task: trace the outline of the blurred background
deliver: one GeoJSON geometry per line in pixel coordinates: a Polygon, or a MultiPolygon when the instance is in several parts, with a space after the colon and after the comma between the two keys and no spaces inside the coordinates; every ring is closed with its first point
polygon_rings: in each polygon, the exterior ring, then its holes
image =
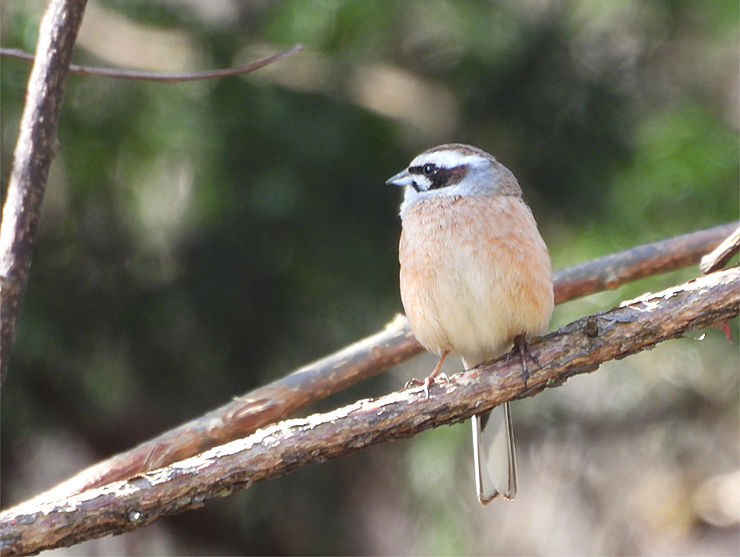
{"type": "MultiPolygon", "coordinates": [[[[499,0],[495,1],[187,0],[89,0],[74,63],[165,72],[196,71],[244,64],[302,42],[304,52],[250,75],[174,85],[69,75],[58,138],[16,347],[2,399],[2,506],[14,505],[84,468],[378,330],[402,309],[397,285],[398,191],[383,184],[421,150],[452,140],[474,144],[492,153],[517,175],[558,268],[646,242],[738,219],[738,3],[734,0],[499,0]]],[[[57,551],[60,555],[353,554],[668,554],[738,555],[740,495],[737,322],[731,344],[719,330],[708,330],[609,365],[513,406],[520,467],[520,497],[482,508],[475,498],[469,425],[444,427],[404,441],[298,471],[134,533],[57,551]]],[[[2,186],[5,193],[30,64],[2,60],[2,186]]],[[[551,329],[649,290],[659,290],[699,274],[696,266],[558,306],[551,329]]],[[[5,0],[0,5],[2,46],[34,51],[45,1],[5,0]]],[[[409,377],[428,374],[436,358],[422,356],[308,410],[317,411],[400,388],[409,377]]],[[[450,361],[448,374],[462,367],[450,361]]]]}

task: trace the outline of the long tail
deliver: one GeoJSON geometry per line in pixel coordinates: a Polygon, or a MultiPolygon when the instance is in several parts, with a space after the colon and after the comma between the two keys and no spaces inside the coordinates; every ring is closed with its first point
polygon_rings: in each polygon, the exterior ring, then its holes
{"type": "Polygon", "coordinates": [[[516,498],[517,491],[517,472],[512,423],[508,402],[483,413],[472,417],[472,422],[476,485],[479,499],[482,504],[488,504],[499,494],[508,499],[516,498]]]}

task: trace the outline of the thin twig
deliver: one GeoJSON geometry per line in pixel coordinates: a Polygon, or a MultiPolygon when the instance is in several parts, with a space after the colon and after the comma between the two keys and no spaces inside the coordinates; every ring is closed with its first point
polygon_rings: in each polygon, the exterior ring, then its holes
{"type": "MultiPolygon", "coordinates": [[[[405,317],[399,316],[381,331],[271,383],[233,400],[225,405],[162,434],[129,450],[97,463],[51,489],[34,497],[34,502],[55,500],[165,466],[217,446],[250,434],[259,428],[284,418],[304,407],[411,358],[424,351],[411,332],[405,317]]],[[[722,240],[738,223],[731,223],[637,247],[563,269],[555,273],[555,296],[558,303],[620,285],[631,280],[679,268],[695,263],[722,240]]]]}
{"type": "Polygon", "coordinates": [[[74,45],[86,6],[87,0],[51,0],[41,24],[35,62],[32,69],[4,207],[0,235],[0,386],[6,377],[20,309],[27,284],[43,198],[50,166],[56,151],[56,138],[58,115],[62,100],[64,78],[68,70],[74,45]]]}
{"type": "Polygon", "coordinates": [[[722,243],[709,254],[703,257],[700,264],[700,269],[706,274],[718,270],[726,265],[733,256],[737,254],[740,249],[740,226],[734,232],[727,237],[722,243]]]}
{"type": "Polygon", "coordinates": [[[422,388],[398,392],[373,400],[363,400],[342,409],[297,420],[289,420],[264,429],[244,439],[237,440],[163,469],[82,493],[70,499],[37,504],[26,503],[0,513],[2,529],[2,555],[26,554],[107,535],[123,533],[149,524],[164,516],[200,507],[207,501],[285,474],[298,467],[347,455],[378,443],[409,437],[428,429],[464,420],[473,414],[563,383],[569,377],[595,370],[606,361],[631,355],[696,329],[719,325],[738,315],[740,307],[740,269],[734,268],[704,276],[667,290],[622,303],[618,308],[579,319],[529,346],[540,365],[527,379],[528,390],[518,362],[505,356],[492,364],[456,375],[433,389],[431,398],[425,398],[422,388]]]}
{"type": "MultiPolygon", "coordinates": [[[[246,65],[236,67],[196,72],[176,73],[170,74],[151,72],[84,66],[73,64],[69,66],[69,73],[103,77],[171,83],[218,78],[249,73],[299,52],[304,48],[299,44],[291,48],[246,65]]],[[[19,49],[12,49],[0,48],[0,56],[27,61],[34,61],[34,56],[19,49]]]]}

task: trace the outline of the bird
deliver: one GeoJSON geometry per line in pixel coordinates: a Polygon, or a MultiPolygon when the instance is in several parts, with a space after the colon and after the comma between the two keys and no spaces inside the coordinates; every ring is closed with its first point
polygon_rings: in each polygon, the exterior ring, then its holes
{"type": "MultiPolygon", "coordinates": [[[[415,157],[405,169],[387,180],[386,184],[405,188],[400,208],[401,232],[399,245],[400,291],[403,306],[415,337],[426,350],[439,356],[438,364],[424,383],[427,397],[446,357],[450,355],[460,358],[466,371],[500,357],[514,347],[519,348],[526,380],[527,374],[525,357],[529,340],[545,331],[552,316],[554,301],[550,255],[517,180],[511,171],[484,150],[466,144],[450,143],[430,148],[415,157]]],[[[512,500],[518,491],[516,460],[510,407],[508,402],[472,417],[476,488],[479,501],[486,505],[499,495],[512,500]]]]}

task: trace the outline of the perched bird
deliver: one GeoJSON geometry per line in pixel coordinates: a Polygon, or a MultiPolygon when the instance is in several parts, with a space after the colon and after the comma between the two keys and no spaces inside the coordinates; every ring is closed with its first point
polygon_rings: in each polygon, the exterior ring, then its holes
{"type": "MultiPolygon", "coordinates": [[[[406,314],[417,339],[427,350],[440,356],[439,364],[425,382],[427,393],[448,354],[461,358],[466,370],[505,354],[516,341],[524,351],[527,339],[542,332],[548,326],[554,306],[552,275],[549,253],[514,175],[491,155],[475,147],[462,144],[445,144],[427,150],[412,160],[408,167],[388,180],[386,184],[404,187],[404,197],[400,210],[402,229],[399,248],[401,297],[406,314]]],[[[499,494],[511,500],[517,493],[516,465],[509,403],[473,417],[475,473],[479,500],[486,505],[499,494]]]]}

